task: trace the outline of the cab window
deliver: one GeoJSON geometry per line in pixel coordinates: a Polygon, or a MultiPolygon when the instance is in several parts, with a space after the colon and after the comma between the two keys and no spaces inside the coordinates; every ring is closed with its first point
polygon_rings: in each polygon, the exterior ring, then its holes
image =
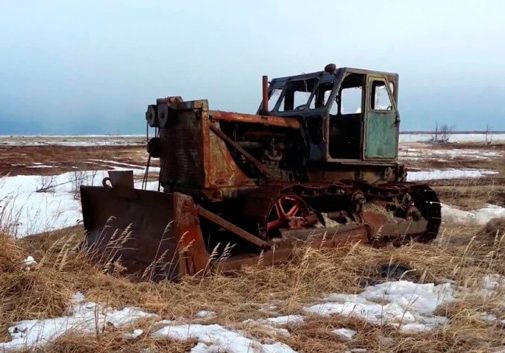
{"type": "Polygon", "coordinates": [[[278,88],[271,91],[268,103],[268,109],[269,111],[273,111],[275,107],[275,106],[281,95],[282,91],[283,90],[278,88]]]}
{"type": "Polygon", "coordinates": [[[281,103],[278,108],[278,112],[299,111],[305,110],[308,107],[312,92],[317,84],[317,78],[312,79],[304,80],[296,80],[288,82],[285,87],[281,103]]]}
{"type": "MultiPolygon", "coordinates": [[[[333,90],[335,82],[331,81],[332,82],[326,82],[320,83],[317,87],[315,91],[314,96],[310,102],[309,109],[318,109],[327,106],[333,90]]],[[[334,116],[337,112],[337,105],[335,102],[331,102],[336,104],[331,105],[330,114],[334,116]]]]}
{"type": "MultiPolygon", "coordinates": [[[[372,109],[378,111],[383,111],[392,110],[392,106],[390,98],[388,92],[386,88],[386,83],[381,80],[374,80],[372,83],[372,93],[371,91],[372,96],[370,101],[372,109]]],[[[390,90],[394,95],[394,87],[392,83],[390,83],[390,90]]]]}

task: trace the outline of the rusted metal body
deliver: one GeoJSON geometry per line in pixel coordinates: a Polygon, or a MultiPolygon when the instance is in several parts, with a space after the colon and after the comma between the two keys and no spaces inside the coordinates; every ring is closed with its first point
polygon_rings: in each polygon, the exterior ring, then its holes
{"type": "Polygon", "coordinates": [[[83,187],[81,191],[85,226],[88,232],[87,246],[95,248],[102,259],[118,255],[131,271],[141,272],[155,268],[156,277],[175,279],[186,274],[203,273],[217,264],[223,269],[235,269],[244,264],[284,261],[291,253],[293,247],[299,240],[320,246],[334,246],[355,240],[379,246],[389,243],[401,244],[412,239],[425,242],[435,239],[441,221],[439,201],[435,193],[426,185],[406,182],[406,169],[397,162],[399,117],[398,106],[398,76],[394,74],[327,65],[325,71],[271,80],[263,77],[262,101],[256,115],[209,110],[207,100],[186,101],[177,96],[159,99],[146,112],[147,123],[157,131],[147,147],[151,157],[160,159],[159,182],[163,192],[151,192],[132,189],[133,182],[112,174],[104,188],[83,187]],[[118,249],[110,244],[124,229],[132,237],[118,249]],[[355,94],[356,109],[346,110],[353,103],[348,94],[355,94]]]}
{"type": "Polygon", "coordinates": [[[142,275],[150,265],[154,264],[153,273],[157,273],[165,266],[164,278],[176,279],[186,274],[193,274],[204,268],[209,260],[203,239],[196,207],[191,197],[180,193],[165,193],[138,190],[118,186],[104,188],[100,187],[83,187],[81,191],[84,223],[88,231],[85,244],[92,254],[96,254],[96,260],[103,263],[112,263],[118,260],[127,268],[136,271],[142,275]],[[91,227],[98,223],[101,227],[91,227]]]}

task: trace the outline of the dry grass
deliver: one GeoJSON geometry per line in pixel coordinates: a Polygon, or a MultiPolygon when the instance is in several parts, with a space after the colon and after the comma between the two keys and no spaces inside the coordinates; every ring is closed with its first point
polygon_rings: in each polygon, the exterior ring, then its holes
{"type": "Polygon", "coordinates": [[[10,273],[17,270],[19,264],[22,259],[23,254],[22,250],[14,238],[8,235],[0,233],[0,273],[10,273]]]}
{"type": "Polygon", "coordinates": [[[495,218],[490,221],[480,230],[479,234],[480,235],[478,236],[491,238],[496,237],[500,237],[500,235],[505,233],[505,218],[495,218]]]}
{"type": "Polygon", "coordinates": [[[473,210],[481,208],[488,204],[492,204],[500,206],[505,206],[505,186],[501,185],[501,181],[496,181],[492,179],[487,179],[486,182],[478,179],[473,181],[467,181],[459,185],[449,185],[433,186],[439,196],[443,201],[448,202],[465,210],[473,210]]]}
{"type": "MultiPolygon", "coordinates": [[[[0,342],[9,340],[7,329],[16,320],[56,317],[66,313],[73,292],[82,291],[87,299],[114,307],[136,306],[157,314],[164,319],[195,320],[198,310],[216,311],[216,317],[199,319],[200,323],[216,323],[243,330],[260,340],[274,339],[285,343],[299,352],[341,352],[359,347],[371,352],[493,352],[505,344],[504,328],[483,321],[480,314],[491,313],[500,318],[505,318],[504,293],[484,298],[473,293],[480,288],[483,276],[490,274],[505,274],[505,241],[499,225],[489,231],[476,226],[445,224],[436,242],[378,249],[360,245],[337,249],[299,248],[289,263],[276,267],[248,267],[235,274],[185,278],[179,283],[132,282],[116,273],[105,274],[102,267],[92,265],[88,260],[89,256],[77,247],[83,236],[80,227],[17,240],[0,234],[0,342]],[[438,309],[439,314],[450,318],[450,324],[443,328],[424,333],[406,334],[390,327],[377,327],[357,318],[308,316],[303,324],[288,328],[291,336],[285,337],[257,327],[243,326],[241,321],[288,314],[301,314],[304,306],[317,301],[329,293],[359,293],[365,285],[387,280],[380,271],[383,264],[397,264],[414,269],[407,278],[418,282],[443,283],[449,281],[471,289],[456,302],[438,309]],[[330,332],[338,328],[350,328],[359,332],[353,341],[345,342],[330,332]],[[22,262],[29,254],[39,262],[28,271],[22,262]],[[271,305],[278,307],[273,315],[263,311],[271,305]]],[[[146,349],[158,352],[187,352],[195,345],[195,341],[179,342],[149,338],[149,333],[159,328],[147,320],[134,325],[145,333],[135,340],[126,340],[121,334],[132,331],[131,326],[118,329],[108,326],[101,335],[83,335],[78,332],[69,333],[44,347],[38,352],[139,352],[146,349]]],[[[505,189],[503,180],[480,179],[468,182],[446,181],[435,184],[443,202],[469,209],[480,207],[486,203],[505,204],[505,189]]]]}
{"type": "MultiPolygon", "coordinates": [[[[162,282],[134,283],[120,276],[103,274],[103,268],[90,265],[85,255],[76,247],[82,235],[79,230],[73,230],[56,237],[49,235],[32,239],[16,240],[6,237],[0,257],[3,270],[0,274],[0,303],[2,338],[8,340],[6,328],[17,320],[53,317],[62,315],[70,304],[69,300],[75,291],[82,291],[88,300],[107,304],[114,307],[136,306],[158,314],[165,319],[194,318],[199,310],[210,310],[218,313],[215,318],[202,319],[202,322],[236,326],[245,319],[265,318],[269,315],[259,309],[272,305],[280,306],[276,315],[301,313],[304,305],[311,303],[332,292],[355,293],[360,291],[364,284],[387,280],[381,276],[380,265],[391,263],[404,265],[416,270],[410,278],[418,281],[439,283],[451,280],[465,286],[478,288],[483,275],[494,273],[505,274],[505,245],[502,240],[490,237],[476,238],[466,234],[448,234],[448,229],[438,243],[429,245],[413,244],[399,248],[373,249],[363,245],[349,246],[338,250],[329,249],[299,248],[290,262],[275,268],[249,267],[234,275],[203,278],[184,278],[180,283],[162,282]],[[38,265],[28,271],[20,264],[27,254],[35,254],[38,265]],[[454,245],[450,237],[465,238],[465,245],[454,245]]],[[[311,317],[301,326],[290,327],[290,337],[275,336],[276,340],[284,342],[300,352],[337,352],[352,348],[363,348],[378,352],[482,352],[505,343],[505,335],[501,328],[490,325],[478,319],[479,313],[495,310],[500,307],[490,300],[484,301],[470,295],[453,305],[439,309],[452,320],[447,328],[422,334],[403,334],[392,328],[373,326],[359,319],[334,316],[329,318],[311,317]],[[339,327],[355,328],[359,333],[353,342],[345,342],[335,337],[330,331],[339,327]]],[[[135,352],[147,348],[169,352],[186,352],[196,343],[149,339],[148,333],[155,328],[147,322],[140,326],[147,333],[135,340],[125,340],[121,334],[129,329],[118,330],[109,327],[102,336],[83,336],[78,333],[67,334],[39,351],[48,352],[135,352]]],[[[272,334],[253,328],[246,328],[254,338],[263,339],[272,334]]]]}
{"type": "Polygon", "coordinates": [[[83,335],[76,333],[66,335],[56,340],[45,347],[37,349],[33,352],[40,353],[67,353],[72,352],[87,353],[110,352],[127,353],[147,351],[148,352],[159,352],[182,353],[188,352],[197,343],[192,340],[183,342],[179,341],[167,340],[142,339],[125,341],[121,332],[108,332],[97,339],[90,339],[89,335],[83,335]]]}

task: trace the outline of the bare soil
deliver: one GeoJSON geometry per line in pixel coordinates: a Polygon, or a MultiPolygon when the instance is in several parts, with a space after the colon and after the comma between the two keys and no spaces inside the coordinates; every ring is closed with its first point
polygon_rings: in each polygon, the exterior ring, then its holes
{"type": "Polygon", "coordinates": [[[77,170],[106,170],[111,168],[114,163],[108,162],[118,162],[117,166],[121,166],[120,162],[141,167],[145,165],[148,156],[144,147],[140,146],[109,146],[87,147],[49,146],[0,146],[0,175],[54,175],[77,170]]]}

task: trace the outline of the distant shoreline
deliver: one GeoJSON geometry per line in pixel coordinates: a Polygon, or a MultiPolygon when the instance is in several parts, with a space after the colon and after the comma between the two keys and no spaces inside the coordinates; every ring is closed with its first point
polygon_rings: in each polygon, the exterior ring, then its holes
{"type": "MultiPolygon", "coordinates": [[[[457,134],[505,134],[505,131],[501,130],[503,131],[497,130],[499,131],[454,131],[442,132],[440,131],[437,133],[442,134],[452,135],[457,134]]],[[[434,131],[401,131],[400,134],[433,134],[436,132],[434,131]]]]}
{"type": "Polygon", "coordinates": [[[68,134],[64,135],[60,134],[6,134],[0,134],[0,138],[17,137],[22,137],[33,138],[39,137],[62,138],[76,137],[91,138],[131,138],[146,137],[145,133],[143,134],[68,134]]]}
{"type": "MultiPolygon", "coordinates": [[[[32,138],[39,137],[62,138],[76,137],[89,138],[109,138],[113,137],[118,138],[132,138],[145,137],[145,134],[65,134],[67,135],[58,134],[0,134],[0,138],[17,137],[23,137],[32,138]]],[[[464,134],[505,134],[505,130],[491,131],[455,131],[445,132],[443,133],[449,135],[464,134]]],[[[424,130],[422,131],[401,131],[400,134],[403,135],[411,135],[415,134],[422,135],[431,135],[436,132],[424,130]]],[[[438,134],[441,134],[440,130],[438,134]]]]}

